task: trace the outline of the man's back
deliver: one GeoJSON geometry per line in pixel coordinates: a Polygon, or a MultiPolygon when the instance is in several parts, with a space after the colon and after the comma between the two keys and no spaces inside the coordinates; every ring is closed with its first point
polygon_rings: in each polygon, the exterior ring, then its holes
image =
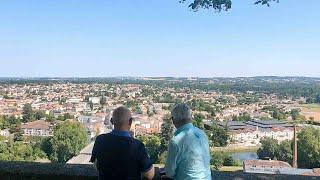
{"type": "Polygon", "coordinates": [[[208,140],[204,132],[189,123],[185,125],[178,129],[169,146],[169,155],[166,170],[169,175],[173,175],[175,179],[211,179],[210,162],[210,158],[209,145],[208,140]]]}
{"type": "Polygon", "coordinates": [[[147,154],[146,150],[143,144],[139,141],[133,138],[128,135],[124,135],[112,133],[108,134],[104,134],[97,137],[93,151],[91,161],[93,162],[97,160],[100,179],[106,179],[110,180],[115,179],[119,180],[126,179],[141,179],[141,173],[148,171],[152,167],[152,163],[149,158],[147,154]]]}

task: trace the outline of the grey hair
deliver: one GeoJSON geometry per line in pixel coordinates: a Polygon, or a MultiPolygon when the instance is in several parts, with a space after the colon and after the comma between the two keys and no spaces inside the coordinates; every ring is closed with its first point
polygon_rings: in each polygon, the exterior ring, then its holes
{"type": "Polygon", "coordinates": [[[188,105],[187,105],[183,103],[181,104],[177,104],[173,107],[172,112],[172,117],[174,122],[176,123],[185,124],[183,123],[188,123],[192,121],[192,113],[188,105]]]}

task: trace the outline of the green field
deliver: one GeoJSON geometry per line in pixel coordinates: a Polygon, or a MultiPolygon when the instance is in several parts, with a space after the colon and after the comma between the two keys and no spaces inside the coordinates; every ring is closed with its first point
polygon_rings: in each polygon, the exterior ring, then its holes
{"type": "Polygon", "coordinates": [[[232,153],[247,152],[255,152],[260,148],[258,147],[215,147],[211,149],[213,150],[211,151],[218,152],[232,153]]]}
{"type": "Polygon", "coordinates": [[[303,104],[300,106],[308,109],[319,109],[320,111],[320,104],[303,104]]]}
{"type": "Polygon", "coordinates": [[[241,166],[227,166],[229,167],[225,166],[221,168],[220,167],[219,171],[229,172],[242,171],[243,171],[243,167],[241,166]]]}

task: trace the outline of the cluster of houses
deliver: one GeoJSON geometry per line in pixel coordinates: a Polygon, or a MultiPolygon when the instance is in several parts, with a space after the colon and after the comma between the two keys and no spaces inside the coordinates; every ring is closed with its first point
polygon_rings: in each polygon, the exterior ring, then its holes
{"type": "Polygon", "coordinates": [[[217,122],[218,126],[229,129],[230,135],[230,143],[237,145],[248,146],[256,146],[260,144],[260,140],[264,138],[269,137],[278,140],[279,142],[287,140],[292,140],[294,133],[293,125],[288,123],[284,121],[274,120],[261,120],[255,119],[250,121],[244,122],[231,121],[227,122],[217,122]]]}
{"type": "MultiPolygon", "coordinates": [[[[106,130],[111,128],[110,124],[106,124],[106,120],[110,119],[108,113],[117,107],[126,104],[128,100],[134,102],[131,107],[133,114],[137,116],[133,130],[137,135],[142,134],[159,133],[163,116],[166,112],[162,108],[162,106],[152,101],[152,96],[143,96],[142,89],[151,89],[151,87],[137,84],[119,85],[115,84],[111,85],[107,84],[90,84],[54,83],[49,86],[41,84],[29,84],[25,85],[13,84],[8,85],[0,84],[0,88],[1,92],[5,92],[6,96],[0,95],[0,115],[13,116],[22,120],[23,114],[23,108],[25,104],[31,104],[33,111],[42,111],[47,115],[58,119],[66,114],[70,115],[73,119],[81,123],[88,131],[89,136],[93,137],[100,133],[106,132],[106,130]],[[138,114],[136,109],[140,109],[138,114]],[[104,98],[102,102],[102,97],[104,98]]],[[[25,136],[48,136],[52,135],[53,126],[45,122],[45,118],[38,121],[31,122],[22,125],[25,136]]],[[[6,136],[10,136],[8,129],[1,129],[0,135],[6,136]]]]}
{"type": "Polygon", "coordinates": [[[161,126],[163,122],[162,120],[158,119],[149,119],[148,117],[139,115],[136,115],[132,118],[134,118],[134,121],[131,128],[132,131],[135,136],[146,134],[156,134],[160,132],[161,132],[161,126]]]}

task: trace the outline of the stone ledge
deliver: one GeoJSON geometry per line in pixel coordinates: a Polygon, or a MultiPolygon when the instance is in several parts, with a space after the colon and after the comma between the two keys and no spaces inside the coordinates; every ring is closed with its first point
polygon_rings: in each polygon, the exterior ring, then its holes
{"type": "Polygon", "coordinates": [[[97,172],[92,165],[77,165],[63,164],[45,163],[23,162],[10,162],[0,161],[0,175],[1,179],[7,180],[24,179],[28,180],[31,179],[57,179],[61,180],[65,179],[84,180],[97,180],[97,172]]]}
{"type": "MultiPolygon", "coordinates": [[[[81,165],[63,164],[45,163],[23,162],[10,162],[0,161],[0,179],[3,180],[57,180],[97,180],[97,172],[93,165],[81,165]]],[[[319,179],[319,177],[313,177],[290,175],[279,175],[257,174],[252,174],[240,172],[228,172],[212,171],[212,179],[233,180],[255,180],[259,179],[264,180],[282,179],[286,180],[290,180],[319,179]]]]}

